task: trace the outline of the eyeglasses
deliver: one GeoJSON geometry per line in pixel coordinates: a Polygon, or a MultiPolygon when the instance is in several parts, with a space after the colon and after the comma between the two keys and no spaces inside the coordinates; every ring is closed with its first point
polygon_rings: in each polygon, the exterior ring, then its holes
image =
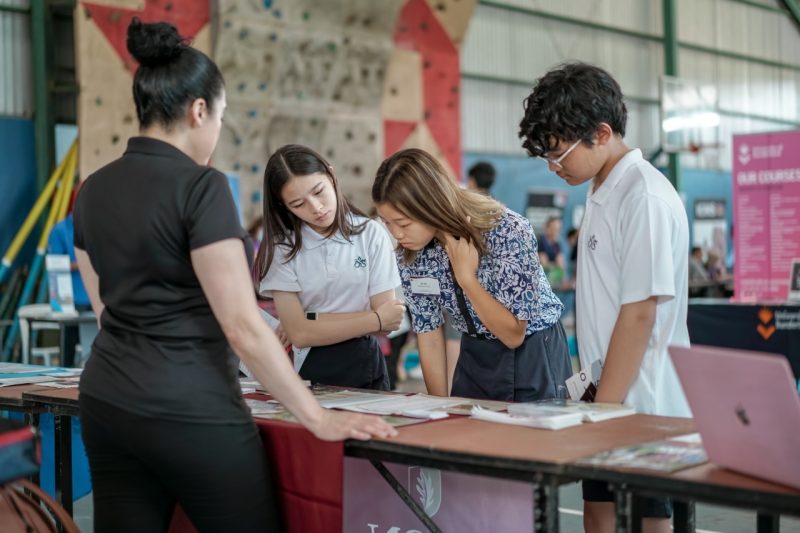
{"type": "Polygon", "coordinates": [[[558,169],[563,169],[562,161],[583,141],[580,139],[573,144],[560,156],[556,159],[552,159],[547,157],[542,156],[538,156],[538,158],[543,160],[549,164],[552,165],[558,169]]]}

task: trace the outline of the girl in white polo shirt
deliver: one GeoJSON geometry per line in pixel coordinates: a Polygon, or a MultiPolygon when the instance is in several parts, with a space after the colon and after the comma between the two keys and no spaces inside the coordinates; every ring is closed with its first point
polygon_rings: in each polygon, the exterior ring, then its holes
{"type": "Polygon", "coordinates": [[[368,218],[349,204],[342,194],[331,166],[315,151],[301,145],[286,145],[277,150],[267,162],[264,179],[265,238],[256,259],[256,272],[259,277],[261,293],[273,297],[280,320],[294,348],[295,367],[304,379],[323,384],[387,390],[389,385],[386,363],[373,333],[390,332],[400,326],[405,307],[394,295],[400,281],[389,235],[379,223],[368,218]]]}

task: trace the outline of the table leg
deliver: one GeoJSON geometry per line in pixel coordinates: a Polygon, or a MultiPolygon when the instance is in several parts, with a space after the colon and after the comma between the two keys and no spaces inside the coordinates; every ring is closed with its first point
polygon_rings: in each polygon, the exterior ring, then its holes
{"type": "Polygon", "coordinates": [[[60,329],[60,341],[61,367],[70,368],[74,367],[75,359],[75,347],[79,340],[79,329],[77,325],[69,325],[61,324],[60,329]]]}
{"type": "Polygon", "coordinates": [[[621,487],[612,487],[615,500],[615,514],[616,520],[615,533],[632,533],[633,512],[632,495],[629,491],[625,490],[621,487]]]}
{"type": "Polygon", "coordinates": [[[56,500],[60,502],[62,506],[71,517],[73,512],[72,469],[71,417],[64,415],[55,414],[54,419],[55,461],[56,461],[55,476],[55,480],[56,500]]]}
{"type": "Polygon", "coordinates": [[[673,525],[674,533],[694,533],[696,528],[695,503],[692,501],[687,501],[673,500],[673,525]]]}
{"type": "Polygon", "coordinates": [[[638,495],[634,493],[630,493],[631,503],[631,512],[630,531],[633,533],[642,533],[642,498],[638,495]]]}
{"type": "Polygon", "coordinates": [[[757,515],[757,533],[779,533],[780,527],[780,519],[779,515],[773,514],[767,514],[759,512],[757,515]]]}
{"type": "MultiPolygon", "coordinates": [[[[25,412],[24,415],[24,423],[36,429],[38,434],[39,422],[39,412],[25,412]]],[[[40,478],[38,469],[35,473],[29,476],[29,480],[36,485],[40,485],[40,478]]]]}
{"type": "Polygon", "coordinates": [[[556,483],[548,482],[534,485],[534,532],[558,533],[559,529],[559,487],[556,483]]]}

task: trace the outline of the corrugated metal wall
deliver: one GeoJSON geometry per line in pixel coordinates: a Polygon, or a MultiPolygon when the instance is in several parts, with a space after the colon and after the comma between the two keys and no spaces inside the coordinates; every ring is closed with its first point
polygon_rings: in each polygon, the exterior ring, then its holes
{"type": "Polygon", "coordinates": [[[30,14],[20,13],[2,10],[2,6],[10,6],[24,8],[30,7],[30,0],[0,0],[0,116],[23,117],[31,117],[33,112],[32,57],[31,58],[32,42],[30,32],[30,14]]]}
{"type": "MultiPolygon", "coordinates": [[[[646,153],[655,151],[660,144],[659,77],[663,71],[662,20],[662,0],[489,0],[479,3],[467,34],[462,55],[462,115],[464,151],[477,153],[522,154],[516,131],[522,112],[522,102],[536,78],[552,66],[568,60],[585,60],[608,69],[619,81],[628,99],[629,114],[628,144],[641,147],[646,153]],[[613,27],[613,32],[600,26],[613,27]]],[[[730,169],[730,140],[733,133],[800,128],[800,31],[792,18],[779,11],[781,3],[775,0],[760,0],[769,10],[731,0],[677,0],[680,78],[717,87],[721,120],[718,136],[722,148],[684,157],[686,166],[701,168],[730,169]],[[715,55],[709,50],[718,50],[724,55],[715,55]],[[751,57],[762,62],[750,61],[741,56],[751,57]]]]}

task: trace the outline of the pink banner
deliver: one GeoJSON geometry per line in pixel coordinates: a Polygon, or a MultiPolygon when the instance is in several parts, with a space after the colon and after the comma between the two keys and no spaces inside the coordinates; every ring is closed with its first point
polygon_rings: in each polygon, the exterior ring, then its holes
{"type": "MultiPolygon", "coordinates": [[[[472,531],[525,532],[533,531],[533,488],[530,484],[418,467],[385,463],[388,469],[443,531],[472,531]]],[[[344,472],[343,531],[371,533],[420,533],[427,530],[367,459],[345,458],[344,472]]]]}
{"type": "Polygon", "coordinates": [[[733,184],[735,268],[735,299],[741,301],[781,301],[787,299],[791,262],[800,257],[800,130],[764,134],[736,135],[733,141],[733,184]]]}

